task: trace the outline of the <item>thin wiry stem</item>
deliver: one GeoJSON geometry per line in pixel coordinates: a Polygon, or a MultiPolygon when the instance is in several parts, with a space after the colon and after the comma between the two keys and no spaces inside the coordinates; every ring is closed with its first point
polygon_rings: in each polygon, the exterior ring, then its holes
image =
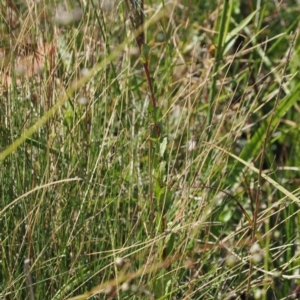
{"type": "MultiPolygon", "coordinates": [[[[137,44],[141,55],[143,55],[142,52],[143,45],[145,44],[145,36],[143,27],[144,25],[144,0],[127,0],[125,1],[127,8],[128,14],[132,25],[132,29],[138,33],[135,38],[137,44]]],[[[157,101],[154,94],[154,91],[151,76],[150,78],[149,63],[148,57],[145,57],[145,61],[142,61],[145,72],[146,78],[150,92],[152,103],[153,109],[157,109],[157,101]]],[[[158,138],[160,136],[160,132],[158,124],[154,124],[155,130],[158,138]]]]}
{"type": "Polygon", "coordinates": [[[142,30],[142,27],[144,23],[144,14],[143,10],[144,6],[144,0],[126,0],[126,4],[129,16],[132,26],[134,30],[140,30],[140,32],[136,38],[136,40],[137,44],[141,51],[142,44],[144,44],[145,40],[144,34],[144,30],[142,30]]]}

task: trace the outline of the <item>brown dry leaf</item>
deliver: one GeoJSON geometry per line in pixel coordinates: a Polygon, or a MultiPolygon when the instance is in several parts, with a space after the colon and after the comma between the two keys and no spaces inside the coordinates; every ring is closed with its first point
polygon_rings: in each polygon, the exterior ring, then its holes
{"type": "Polygon", "coordinates": [[[18,59],[15,65],[15,71],[26,78],[29,78],[35,75],[38,75],[43,69],[45,65],[47,59],[51,59],[52,58],[55,51],[55,49],[53,43],[44,43],[46,44],[41,44],[34,52],[26,56],[20,57],[18,59]]]}
{"type": "Polygon", "coordinates": [[[46,63],[50,63],[53,58],[55,54],[55,46],[53,42],[49,43],[41,43],[36,47],[28,48],[25,55],[17,55],[11,58],[9,54],[4,50],[0,48],[0,69],[1,83],[0,81],[1,89],[1,93],[9,89],[12,84],[12,80],[11,71],[18,77],[17,84],[19,84],[21,80],[28,79],[41,73],[46,63]],[[2,62],[1,59],[1,53],[2,55],[2,62]]]}

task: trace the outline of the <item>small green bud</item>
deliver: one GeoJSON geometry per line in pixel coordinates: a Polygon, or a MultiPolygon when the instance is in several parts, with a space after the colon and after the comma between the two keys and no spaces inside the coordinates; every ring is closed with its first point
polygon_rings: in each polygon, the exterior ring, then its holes
{"type": "Polygon", "coordinates": [[[148,45],[146,44],[142,44],[141,51],[141,59],[142,63],[146,63],[148,60],[150,52],[150,49],[148,45]]]}
{"type": "Polygon", "coordinates": [[[161,31],[158,32],[156,36],[156,42],[165,42],[166,40],[166,36],[165,32],[161,30],[161,31]]]}

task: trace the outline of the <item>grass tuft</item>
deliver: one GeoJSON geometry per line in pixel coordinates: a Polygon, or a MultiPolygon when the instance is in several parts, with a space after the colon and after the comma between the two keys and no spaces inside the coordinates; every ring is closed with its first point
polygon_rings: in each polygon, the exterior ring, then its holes
{"type": "Polygon", "coordinates": [[[292,1],[270,2],[250,1],[157,1],[139,0],[111,1],[5,1],[1,4],[0,83],[1,102],[0,107],[0,229],[0,299],[285,299],[298,296],[299,292],[299,130],[298,119],[299,71],[299,7],[292,1]]]}

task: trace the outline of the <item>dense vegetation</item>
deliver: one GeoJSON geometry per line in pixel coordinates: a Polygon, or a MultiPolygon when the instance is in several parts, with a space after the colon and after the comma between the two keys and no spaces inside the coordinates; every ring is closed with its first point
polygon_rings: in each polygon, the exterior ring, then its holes
{"type": "Polygon", "coordinates": [[[300,199],[299,190],[300,170],[299,89],[300,44],[298,34],[300,7],[297,1],[213,0],[137,0],[111,1],[105,0],[49,1],[1,1],[0,43],[1,87],[0,116],[0,230],[0,299],[286,299],[299,296],[298,288],[300,255],[299,243],[300,199]]]}

